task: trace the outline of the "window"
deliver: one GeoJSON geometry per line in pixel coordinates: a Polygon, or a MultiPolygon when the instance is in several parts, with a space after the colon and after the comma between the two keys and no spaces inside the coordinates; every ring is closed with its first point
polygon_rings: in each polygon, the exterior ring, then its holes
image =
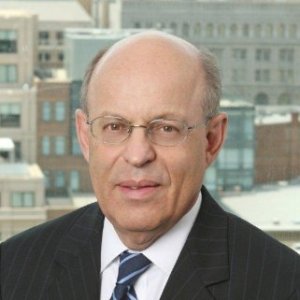
{"type": "Polygon", "coordinates": [[[58,60],[62,62],[64,61],[64,54],[65,53],[61,52],[59,53],[58,54],[58,60]]]}
{"type": "Polygon", "coordinates": [[[49,102],[43,102],[42,107],[42,117],[43,121],[47,121],[46,122],[51,120],[51,103],[49,102]]]}
{"type": "Polygon", "coordinates": [[[75,132],[73,133],[72,134],[72,154],[75,155],[81,155],[81,151],[80,146],[77,139],[75,132]]]}
{"type": "Polygon", "coordinates": [[[15,128],[16,127],[20,127],[21,123],[21,108],[19,104],[11,104],[5,103],[7,104],[0,104],[0,127],[11,127],[15,128]]]}
{"type": "Polygon", "coordinates": [[[225,25],[223,24],[219,24],[217,27],[218,36],[221,37],[225,37],[225,32],[226,34],[225,29],[225,25]]]}
{"type": "Polygon", "coordinates": [[[265,61],[269,62],[271,59],[271,49],[257,49],[256,52],[256,60],[259,61],[265,61]]]}
{"type": "Polygon", "coordinates": [[[293,83],[294,81],[294,71],[291,69],[280,69],[279,72],[279,78],[280,82],[285,83],[293,83]]]}
{"type": "Polygon", "coordinates": [[[249,37],[250,30],[249,29],[249,25],[248,24],[244,24],[242,28],[242,33],[244,37],[249,37]]]}
{"type": "Polygon", "coordinates": [[[258,82],[270,82],[270,70],[264,69],[262,70],[260,69],[255,71],[255,81],[258,82]]]}
{"type": "Polygon", "coordinates": [[[46,52],[40,52],[39,55],[39,61],[42,62],[47,62],[51,60],[51,56],[50,53],[46,52]]]}
{"type": "Polygon", "coordinates": [[[248,169],[252,169],[254,165],[254,150],[251,148],[244,148],[242,151],[243,157],[242,162],[243,160],[243,168],[248,169]]]}
{"type": "Polygon", "coordinates": [[[294,62],[294,49],[280,49],[279,54],[279,60],[282,62],[286,62],[290,63],[294,62]]]}
{"type": "Polygon", "coordinates": [[[59,171],[55,172],[55,177],[54,184],[55,182],[55,187],[60,189],[65,187],[65,176],[63,171],[59,171]]]}
{"type": "Polygon", "coordinates": [[[265,93],[258,93],[255,98],[255,104],[258,105],[268,105],[269,103],[269,98],[267,94],[265,93]]]}
{"type": "Polygon", "coordinates": [[[17,32],[14,30],[0,30],[0,53],[16,53],[17,51],[17,32]]]}
{"type": "Polygon", "coordinates": [[[65,119],[65,103],[63,102],[56,102],[55,105],[55,120],[58,121],[64,121],[65,119]]]}
{"type": "Polygon", "coordinates": [[[194,35],[198,36],[201,35],[201,24],[200,23],[196,23],[194,26],[194,35]]]}
{"type": "Polygon", "coordinates": [[[45,31],[40,31],[39,34],[39,44],[42,45],[48,45],[49,43],[49,32],[45,31]]]}
{"type": "Polygon", "coordinates": [[[266,27],[265,36],[269,38],[272,38],[273,36],[273,30],[274,32],[273,27],[273,25],[271,24],[267,24],[266,27]]]}
{"type": "Polygon", "coordinates": [[[65,138],[62,136],[59,136],[55,137],[55,154],[58,155],[64,155],[65,153],[65,138]]]}
{"type": "Polygon", "coordinates": [[[231,148],[233,149],[227,148],[225,148],[221,150],[218,160],[219,167],[222,169],[238,169],[239,167],[239,149],[237,149],[231,148]]]}
{"type": "Polygon", "coordinates": [[[230,35],[233,37],[237,36],[238,30],[238,28],[236,24],[232,24],[230,27],[230,35]]]}
{"type": "Polygon", "coordinates": [[[133,27],[134,28],[141,28],[141,23],[139,22],[134,22],[133,27]]]}
{"type": "Polygon", "coordinates": [[[170,27],[172,30],[173,34],[176,34],[177,30],[177,24],[174,22],[173,21],[170,25],[170,27]]]}
{"type": "Polygon", "coordinates": [[[279,24],[278,29],[278,37],[283,38],[284,38],[286,33],[285,34],[286,28],[284,24],[279,24]]]}
{"type": "Polygon", "coordinates": [[[14,141],[15,149],[15,157],[16,161],[20,161],[22,158],[22,149],[21,142],[19,141],[14,141]]]}
{"type": "Polygon", "coordinates": [[[248,50],[244,49],[237,48],[232,50],[233,58],[237,60],[246,60],[247,58],[247,51],[248,50]]]}
{"type": "Polygon", "coordinates": [[[33,207],[35,204],[35,200],[34,193],[32,192],[13,192],[11,195],[11,201],[10,203],[12,207],[33,207]]]}
{"type": "Polygon", "coordinates": [[[16,83],[17,81],[17,66],[13,64],[1,64],[0,67],[0,83],[16,83]]]}
{"type": "Polygon", "coordinates": [[[42,154],[45,155],[49,155],[50,153],[50,137],[46,136],[45,135],[42,139],[42,154]]]}
{"type": "Polygon", "coordinates": [[[214,29],[214,25],[210,23],[206,25],[206,36],[209,37],[213,37],[214,29]]]}
{"type": "Polygon", "coordinates": [[[59,45],[63,45],[64,39],[64,35],[62,31],[58,31],[57,33],[56,31],[56,36],[57,44],[59,45]]]}
{"type": "Polygon", "coordinates": [[[75,170],[74,170],[70,172],[70,187],[72,191],[78,191],[79,189],[80,183],[80,179],[79,172],[75,170]]]}
{"type": "Polygon", "coordinates": [[[189,37],[190,31],[190,25],[188,23],[184,23],[182,29],[182,33],[184,37],[189,37]]]}

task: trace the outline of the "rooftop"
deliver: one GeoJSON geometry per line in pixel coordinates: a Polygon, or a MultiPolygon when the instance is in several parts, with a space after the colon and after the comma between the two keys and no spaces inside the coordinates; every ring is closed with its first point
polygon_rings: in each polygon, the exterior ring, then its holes
{"type": "Polygon", "coordinates": [[[224,196],[220,202],[231,211],[237,215],[265,231],[283,231],[287,230],[292,231],[300,231],[300,197],[299,199],[300,191],[300,183],[293,185],[289,185],[285,183],[280,183],[282,184],[269,186],[248,192],[244,192],[239,194],[224,196]]]}
{"type": "Polygon", "coordinates": [[[1,0],[1,10],[17,10],[28,11],[38,15],[40,21],[53,22],[69,22],[73,21],[78,22],[91,22],[91,18],[80,4],[76,1],[31,1],[33,0],[25,1],[5,1],[1,0]]]}
{"type": "Polygon", "coordinates": [[[17,163],[13,163],[7,162],[9,163],[0,163],[0,180],[19,179],[39,179],[43,178],[43,174],[41,170],[37,164],[17,163]]]}

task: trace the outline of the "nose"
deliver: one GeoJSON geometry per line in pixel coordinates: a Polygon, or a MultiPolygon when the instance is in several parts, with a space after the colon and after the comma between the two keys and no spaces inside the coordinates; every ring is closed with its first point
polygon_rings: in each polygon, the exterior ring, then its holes
{"type": "Polygon", "coordinates": [[[147,135],[145,126],[133,126],[131,133],[127,140],[125,141],[124,148],[123,156],[126,162],[136,167],[142,167],[148,164],[154,160],[156,156],[156,152],[147,135]]]}

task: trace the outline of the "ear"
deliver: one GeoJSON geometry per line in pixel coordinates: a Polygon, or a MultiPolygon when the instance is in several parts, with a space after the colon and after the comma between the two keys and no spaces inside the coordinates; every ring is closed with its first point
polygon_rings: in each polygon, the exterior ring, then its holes
{"type": "Polygon", "coordinates": [[[76,128],[77,136],[81,149],[82,153],[84,157],[87,162],[89,161],[89,126],[86,122],[86,115],[81,109],[77,109],[75,113],[76,128]]]}
{"type": "Polygon", "coordinates": [[[214,117],[209,121],[207,129],[206,138],[207,138],[206,159],[207,167],[216,159],[217,155],[221,149],[223,144],[224,144],[227,133],[228,122],[228,118],[226,113],[220,113],[214,117]]]}

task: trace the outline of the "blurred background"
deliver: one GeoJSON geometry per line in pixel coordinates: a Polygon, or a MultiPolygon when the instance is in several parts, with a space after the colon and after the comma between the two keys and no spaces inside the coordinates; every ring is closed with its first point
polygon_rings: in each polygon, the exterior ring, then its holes
{"type": "Polygon", "coordinates": [[[81,155],[75,132],[74,121],[74,111],[79,105],[80,89],[84,72],[91,58],[101,49],[105,50],[117,41],[127,36],[153,28],[175,34],[189,41],[197,47],[203,46],[209,48],[216,57],[222,76],[223,89],[222,110],[227,112],[230,118],[228,138],[218,159],[206,173],[205,184],[224,208],[244,218],[300,253],[300,0],[151,0],[0,0],[0,241],[5,239],[25,229],[54,218],[95,200],[91,187],[87,166],[81,155]]]}

